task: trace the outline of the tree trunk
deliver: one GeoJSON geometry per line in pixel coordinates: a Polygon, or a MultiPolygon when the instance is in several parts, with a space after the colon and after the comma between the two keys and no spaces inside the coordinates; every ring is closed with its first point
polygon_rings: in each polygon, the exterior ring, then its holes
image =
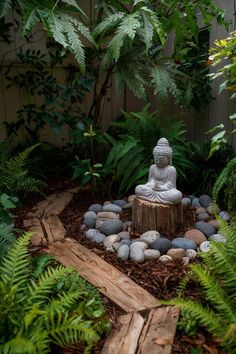
{"type": "Polygon", "coordinates": [[[163,235],[173,235],[177,233],[180,229],[183,223],[183,213],[182,204],[176,204],[178,205],[170,204],[162,204],[151,202],[144,200],[135,197],[133,203],[132,222],[133,230],[141,234],[147,231],[151,230],[155,230],[159,232],[163,235]]]}

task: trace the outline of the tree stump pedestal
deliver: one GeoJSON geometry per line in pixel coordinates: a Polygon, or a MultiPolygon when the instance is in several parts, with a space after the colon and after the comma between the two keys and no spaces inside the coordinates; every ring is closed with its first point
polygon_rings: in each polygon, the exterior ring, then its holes
{"type": "Polygon", "coordinates": [[[150,230],[155,230],[165,235],[173,235],[177,233],[180,229],[183,223],[183,211],[182,204],[176,204],[178,205],[170,204],[161,204],[141,199],[136,197],[133,202],[132,221],[132,225],[134,230],[140,234],[150,230]]]}

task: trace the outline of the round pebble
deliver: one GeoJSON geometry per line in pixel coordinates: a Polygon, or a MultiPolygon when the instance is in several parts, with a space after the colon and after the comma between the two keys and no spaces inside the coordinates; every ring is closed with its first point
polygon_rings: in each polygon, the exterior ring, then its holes
{"type": "Polygon", "coordinates": [[[97,219],[87,217],[85,219],[84,217],[83,224],[84,224],[88,226],[89,228],[93,228],[95,226],[96,220],[97,219]]]}
{"type": "Polygon", "coordinates": [[[133,204],[133,203],[130,202],[130,203],[125,204],[123,207],[123,209],[128,209],[132,208],[133,204]]]}
{"type": "Polygon", "coordinates": [[[199,246],[201,247],[199,247],[201,251],[205,253],[206,252],[210,251],[211,247],[211,245],[209,241],[205,241],[199,246]]]}
{"type": "Polygon", "coordinates": [[[203,221],[198,221],[200,222],[196,222],[195,227],[195,228],[199,230],[203,233],[208,237],[216,233],[214,232],[216,231],[211,224],[208,223],[203,221]]]}
{"type": "Polygon", "coordinates": [[[198,245],[199,245],[203,242],[207,240],[206,236],[200,231],[196,229],[193,229],[186,231],[184,235],[184,237],[193,241],[198,245]]]}
{"type": "Polygon", "coordinates": [[[84,214],[84,218],[92,218],[96,220],[97,218],[97,214],[93,211],[88,211],[84,214]]]}
{"type": "Polygon", "coordinates": [[[173,249],[169,249],[167,253],[167,255],[171,257],[174,260],[178,259],[182,259],[185,255],[185,250],[181,248],[175,248],[177,249],[171,248],[173,249]]]}
{"type": "Polygon", "coordinates": [[[195,198],[192,199],[192,206],[197,207],[195,208],[201,207],[200,202],[199,204],[199,199],[195,197],[195,198]]]}
{"type": "Polygon", "coordinates": [[[219,222],[217,221],[219,220],[213,219],[215,220],[210,220],[208,223],[213,226],[213,227],[215,230],[219,230],[220,226],[219,222]]]}
{"type": "Polygon", "coordinates": [[[112,203],[109,199],[109,202],[108,200],[104,202],[103,205],[104,206],[112,203]]]}
{"type": "Polygon", "coordinates": [[[133,247],[138,247],[142,249],[143,250],[147,249],[148,248],[148,244],[145,242],[140,241],[136,241],[136,242],[131,243],[130,249],[135,248],[133,247]]]}
{"type": "Polygon", "coordinates": [[[219,214],[220,210],[218,206],[214,204],[212,204],[207,208],[207,212],[211,215],[219,214]]]}
{"type": "Polygon", "coordinates": [[[119,242],[120,240],[120,239],[119,235],[115,234],[113,235],[112,235],[105,237],[104,241],[103,239],[103,244],[105,248],[111,247],[115,242],[119,242]]]}
{"type": "Polygon", "coordinates": [[[206,212],[206,209],[202,207],[198,207],[200,208],[197,208],[195,212],[197,213],[195,214],[200,214],[206,212]]]}
{"type": "Polygon", "coordinates": [[[106,212],[110,212],[117,213],[117,214],[121,212],[122,210],[123,209],[119,206],[114,204],[108,204],[104,206],[103,207],[103,211],[106,212]]]}
{"type": "Polygon", "coordinates": [[[115,251],[118,252],[118,251],[122,244],[120,243],[122,242],[115,242],[112,246],[115,251]]]}
{"type": "Polygon", "coordinates": [[[209,195],[201,195],[199,198],[199,202],[202,207],[206,208],[210,206],[212,199],[209,195]]]}
{"type": "Polygon", "coordinates": [[[121,207],[122,209],[123,207],[123,206],[127,204],[127,201],[125,200],[116,200],[112,201],[112,203],[121,207]]]}
{"type": "Polygon", "coordinates": [[[117,213],[111,212],[103,212],[105,211],[97,213],[97,217],[99,218],[108,219],[115,219],[119,220],[119,215],[117,213]]]}
{"type": "Polygon", "coordinates": [[[123,245],[120,246],[118,250],[118,255],[117,253],[118,258],[122,259],[123,260],[128,260],[130,251],[130,249],[128,245],[123,244],[123,245]]]}
{"type": "Polygon", "coordinates": [[[100,204],[93,204],[89,207],[89,211],[94,211],[96,213],[100,212],[101,211],[102,211],[103,206],[100,204]]]}
{"type": "Polygon", "coordinates": [[[188,265],[190,260],[188,257],[183,257],[182,262],[184,266],[188,265]]]}
{"type": "Polygon", "coordinates": [[[130,231],[127,229],[131,229],[132,225],[132,221],[126,221],[125,223],[124,221],[123,227],[123,231],[130,231]]]}
{"type": "Polygon", "coordinates": [[[155,241],[161,237],[160,233],[158,231],[152,230],[150,231],[148,231],[144,233],[140,236],[140,239],[144,241],[149,245],[150,245],[155,241]]]}
{"type": "Polygon", "coordinates": [[[132,196],[131,194],[128,198],[128,203],[132,203],[134,199],[136,196],[134,193],[132,196]]]}
{"type": "Polygon", "coordinates": [[[117,235],[119,235],[121,240],[126,239],[130,239],[130,233],[126,231],[122,231],[117,235]]]}
{"type": "Polygon", "coordinates": [[[166,238],[160,238],[158,239],[151,244],[151,248],[158,250],[162,255],[167,253],[167,252],[171,247],[172,249],[172,245],[171,241],[166,238]]]}
{"type": "Polygon", "coordinates": [[[130,258],[134,261],[138,263],[140,263],[144,262],[145,258],[144,257],[144,252],[142,248],[138,247],[132,247],[134,248],[130,248],[130,258]]]}
{"type": "Polygon", "coordinates": [[[209,238],[210,241],[221,242],[225,242],[227,241],[225,237],[226,236],[224,236],[220,234],[213,234],[215,235],[211,235],[209,238]]]}
{"type": "Polygon", "coordinates": [[[108,236],[108,235],[117,234],[123,230],[123,225],[122,221],[113,219],[107,219],[107,220],[103,222],[101,226],[99,227],[99,231],[104,234],[108,236]]]}
{"type": "Polygon", "coordinates": [[[98,244],[103,242],[106,237],[104,234],[100,233],[96,235],[95,235],[92,240],[97,243],[98,243],[98,244]]]}
{"type": "Polygon", "coordinates": [[[200,221],[207,221],[209,218],[210,217],[208,213],[204,212],[205,213],[201,213],[197,215],[197,219],[200,221]]]}
{"type": "Polygon", "coordinates": [[[97,230],[95,229],[90,229],[86,231],[85,236],[89,239],[94,239],[92,238],[99,234],[101,233],[97,230]]]}
{"type": "Polygon", "coordinates": [[[176,239],[172,240],[172,247],[175,248],[181,248],[185,250],[190,249],[192,249],[197,250],[197,246],[195,242],[189,239],[185,238],[184,238],[178,237],[180,238],[174,238],[176,239]]]}
{"type": "Polygon", "coordinates": [[[225,211],[220,211],[219,214],[220,218],[224,221],[229,221],[230,219],[230,215],[225,211]]]}
{"type": "Polygon", "coordinates": [[[159,251],[158,250],[150,249],[146,249],[145,248],[144,253],[145,260],[148,260],[159,259],[159,258],[161,255],[159,251]]]}
{"type": "Polygon", "coordinates": [[[120,243],[122,244],[125,244],[129,246],[131,245],[131,240],[127,239],[123,239],[123,241],[122,239],[120,243]]]}
{"type": "Polygon", "coordinates": [[[184,197],[183,199],[182,197],[181,204],[185,206],[190,205],[191,205],[191,199],[187,197],[184,197]]]}
{"type": "Polygon", "coordinates": [[[188,249],[188,251],[187,249],[185,253],[186,257],[188,257],[190,259],[195,259],[197,255],[197,252],[196,251],[192,249],[188,249]]]}
{"type": "Polygon", "coordinates": [[[160,262],[165,263],[171,262],[173,260],[171,256],[167,255],[162,255],[159,259],[160,262]]]}
{"type": "Polygon", "coordinates": [[[99,229],[101,226],[107,219],[102,219],[100,218],[96,220],[95,227],[97,229],[99,229]]]}

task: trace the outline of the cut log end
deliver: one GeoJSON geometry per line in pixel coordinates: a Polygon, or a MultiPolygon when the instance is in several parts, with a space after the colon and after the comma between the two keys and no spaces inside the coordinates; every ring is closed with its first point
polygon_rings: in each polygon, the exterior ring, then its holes
{"type": "Polygon", "coordinates": [[[136,197],[133,202],[132,221],[133,228],[135,232],[142,233],[151,230],[155,230],[165,235],[173,235],[180,230],[183,223],[183,211],[182,204],[161,204],[147,201],[136,197]]]}

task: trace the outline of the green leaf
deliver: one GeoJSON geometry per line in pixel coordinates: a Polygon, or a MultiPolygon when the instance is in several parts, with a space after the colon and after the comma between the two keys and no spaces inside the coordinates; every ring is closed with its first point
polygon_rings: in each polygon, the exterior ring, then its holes
{"type": "Polygon", "coordinates": [[[12,5],[12,0],[1,0],[0,3],[0,18],[4,17],[10,10],[12,5]]]}

